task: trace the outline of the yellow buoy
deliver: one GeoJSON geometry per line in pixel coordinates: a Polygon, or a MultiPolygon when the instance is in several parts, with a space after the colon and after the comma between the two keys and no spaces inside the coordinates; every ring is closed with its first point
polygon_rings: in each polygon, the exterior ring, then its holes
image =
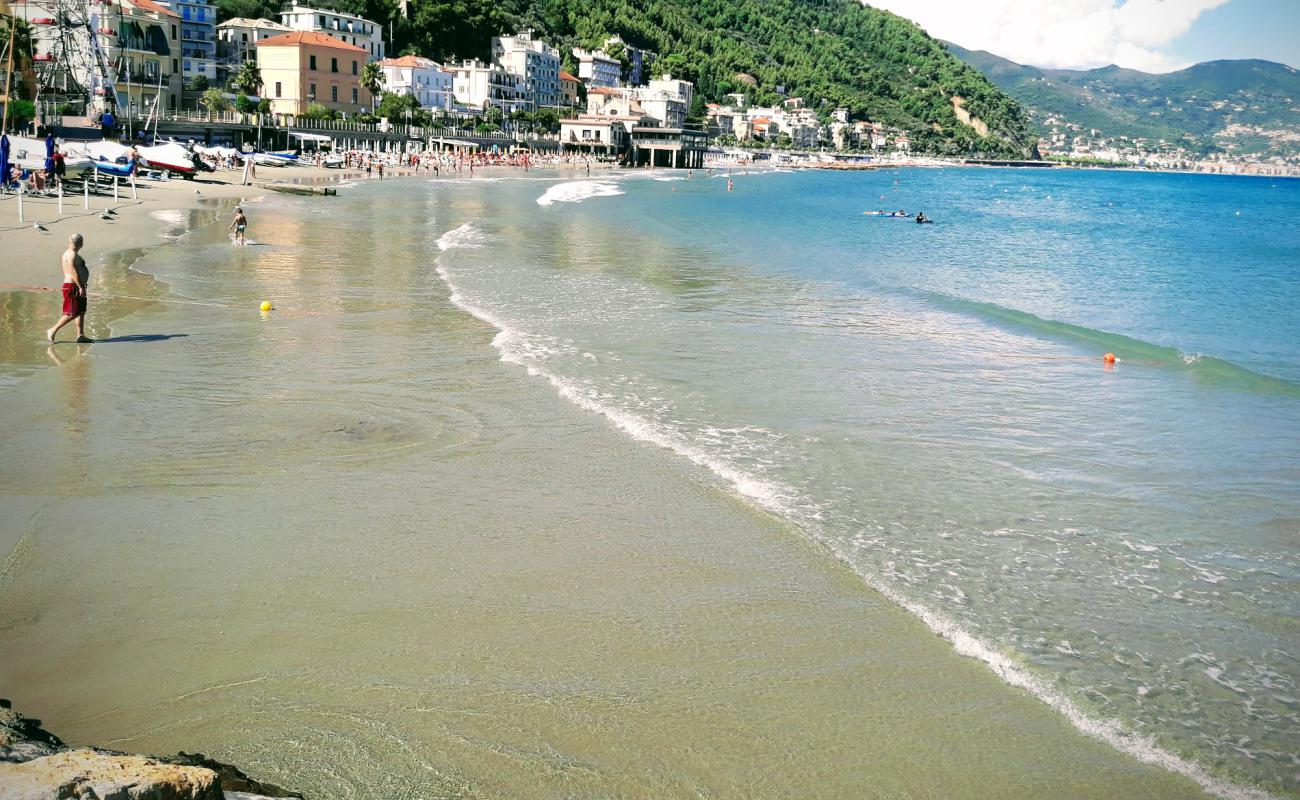
{"type": "Polygon", "coordinates": [[[269,311],[273,309],[273,304],[269,301],[263,301],[260,305],[260,310],[264,312],[269,311]]]}

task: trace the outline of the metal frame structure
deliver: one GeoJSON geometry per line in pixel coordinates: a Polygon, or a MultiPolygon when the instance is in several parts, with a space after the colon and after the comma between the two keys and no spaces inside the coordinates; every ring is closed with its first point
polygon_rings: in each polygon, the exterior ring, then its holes
{"type": "Polygon", "coordinates": [[[33,30],[38,95],[43,94],[66,99],[86,99],[88,116],[100,111],[116,111],[117,97],[115,81],[116,71],[110,63],[107,51],[100,36],[117,34],[113,28],[107,27],[113,7],[112,0],[27,0],[27,19],[33,30]]]}

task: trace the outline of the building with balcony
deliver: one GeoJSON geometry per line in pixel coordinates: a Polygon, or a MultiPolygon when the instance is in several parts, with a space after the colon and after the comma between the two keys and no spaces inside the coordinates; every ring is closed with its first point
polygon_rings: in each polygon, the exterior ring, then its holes
{"type": "Polygon", "coordinates": [[[449,68],[453,75],[453,92],[457,102],[472,108],[486,110],[494,107],[500,109],[506,116],[516,110],[528,110],[529,103],[523,96],[523,77],[496,64],[486,64],[478,60],[466,60],[460,65],[449,68]]]}
{"type": "Polygon", "coordinates": [[[360,67],[367,62],[368,52],[363,48],[344,43],[331,36],[317,32],[293,31],[256,42],[258,63],[263,81],[263,98],[271,102],[273,113],[302,115],[313,102],[349,115],[369,110],[371,95],[360,83],[360,67]]]}
{"type": "Polygon", "coordinates": [[[180,16],[180,43],[181,73],[184,81],[188,82],[201,76],[211,83],[216,83],[216,7],[205,0],[167,0],[166,4],[180,16]]]}
{"type": "Polygon", "coordinates": [[[281,23],[295,31],[306,31],[324,33],[344,43],[361,48],[367,52],[367,60],[374,61],[382,60],[386,56],[382,25],[352,14],[313,8],[291,2],[281,13],[281,23]]]}
{"type": "Polygon", "coordinates": [[[532,31],[525,31],[513,36],[501,36],[492,38],[492,54],[494,62],[522,78],[522,99],[531,106],[526,110],[560,107],[562,98],[559,75],[561,64],[559,50],[533,37],[532,31]]]}
{"type": "Polygon", "coordinates": [[[422,109],[450,111],[455,102],[453,73],[430,59],[417,56],[404,56],[399,58],[385,59],[379,62],[385,76],[384,91],[396,94],[406,94],[415,97],[422,109]]]}
{"type": "Polygon", "coordinates": [[[590,88],[612,88],[617,87],[621,84],[622,70],[621,63],[602,51],[589,51],[579,48],[573,48],[572,54],[578,61],[579,68],[578,77],[590,88]]]}
{"type": "Polygon", "coordinates": [[[99,39],[115,72],[114,76],[118,109],[143,114],[149,113],[157,103],[162,109],[175,109],[180,106],[183,77],[181,66],[181,19],[174,10],[153,0],[122,0],[115,9],[117,13],[101,17],[101,35],[99,39]]]}
{"type": "Polygon", "coordinates": [[[630,130],[646,121],[639,115],[607,115],[601,116],[585,114],[571,119],[561,120],[560,142],[562,151],[592,155],[616,156],[625,153],[631,141],[630,130]]]}
{"type": "Polygon", "coordinates": [[[288,27],[274,21],[263,19],[233,18],[216,25],[217,39],[217,72],[219,85],[226,86],[232,76],[245,61],[256,61],[257,57],[256,44],[261,40],[286,33],[290,31],[288,27]]]}

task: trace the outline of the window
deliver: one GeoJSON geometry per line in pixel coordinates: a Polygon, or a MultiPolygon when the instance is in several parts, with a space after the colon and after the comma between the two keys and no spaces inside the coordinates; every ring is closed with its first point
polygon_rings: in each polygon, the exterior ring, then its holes
{"type": "Polygon", "coordinates": [[[315,71],[317,67],[316,55],[309,55],[309,69],[315,71]]]}
{"type": "Polygon", "coordinates": [[[358,63],[355,59],[351,62],[352,72],[353,75],[358,75],[358,63]]]}
{"type": "Polygon", "coordinates": [[[276,98],[282,98],[282,83],[276,80],[274,89],[276,98]]]}
{"type": "Polygon", "coordinates": [[[241,34],[242,40],[242,42],[247,43],[248,41],[248,37],[247,33],[243,33],[241,34]]]}
{"type": "Polygon", "coordinates": [[[314,82],[309,84],[309,99],[315,99],[317,92],[317,86],[314,82]]]}
{"type": "Polygon", "coordinates": [[[175,73],[180,71],[179,64],[179,60],[173,57],[172,62],[172,72],[175,73]]]}
{"type": "Polygon", "coordinates": [[[323,29],[326,25],[325,18],[322,14],[318,17],[319,25],[323,29]]]}
{"type": "Polygon", "coordinates": [[[331,61],[331,72],[336,73],[339,71],[338,66],[338,59],[332,56],[331,61]]]}
{"type": "Polygon", "coordinates": [[[177,27],[173,24],[171,27],[171,38],[174,39],[178,38],[177,27]]]}
{"type": "Polygon", "coordinates": [[[351,91],[352,93],[352,103],[356,105],[359,101],[358,94],[358,87],[353,87],[351,91]]]}

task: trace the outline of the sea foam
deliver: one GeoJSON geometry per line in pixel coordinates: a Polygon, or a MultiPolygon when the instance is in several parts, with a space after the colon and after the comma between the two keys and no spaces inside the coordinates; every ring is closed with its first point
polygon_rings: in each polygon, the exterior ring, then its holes
{"type": "Polygon", "coordinates": [[[577,203],[595,197],[604,197],[621,195],[625,192],[614,183],[602,181],[590,181],[585,180],[561,183],[551,187],[536,201],[539,206],[550,206],[557,202],[577,203]]]}

